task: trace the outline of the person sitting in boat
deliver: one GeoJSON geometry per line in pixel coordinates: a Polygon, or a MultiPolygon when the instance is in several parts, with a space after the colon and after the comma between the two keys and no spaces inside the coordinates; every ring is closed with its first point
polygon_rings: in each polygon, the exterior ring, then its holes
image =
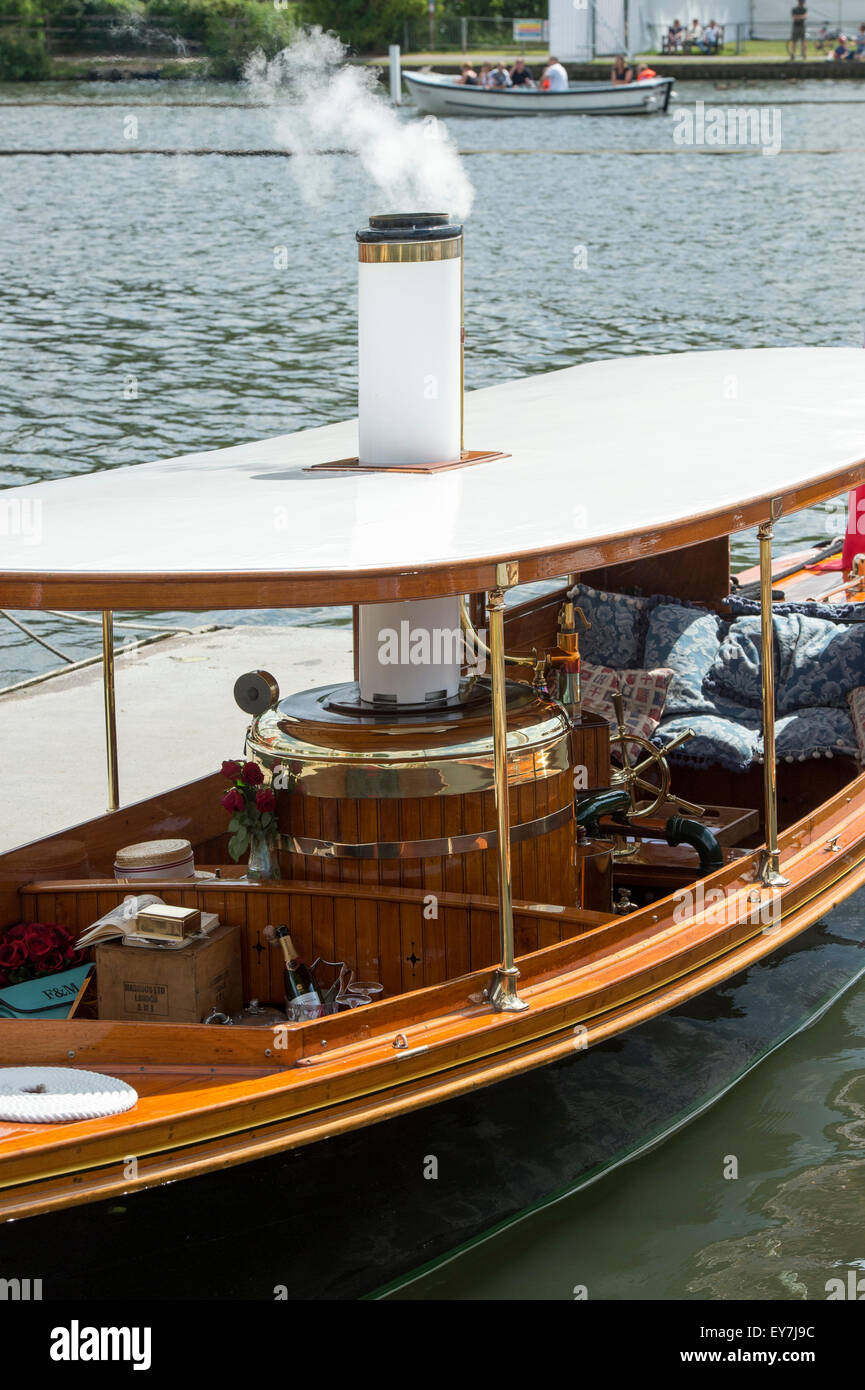
{"type": "Polygon", "coordinates": [[[483,88],[490,88],[492,84],[491,80],[492,72],[492,65],[488,62],[484,62],[481,67],[479,77],[479,85],[483,88]]]}
{"type": "Polygon", "coordinates": [[[556,57],[550,56],[543,72],[541,83],[541,89],[553,92],[567,91],[568,86],[568,76],[565,68],[556,57]]]}
{"type": "Polygon", "coordinates": [[[613,85],[626,85],[634,82],[634,72],[633,68],[626,60],[624,54],[618,54],[615,59],[611,74],[611,80],[613,85]]]}
{"type": "Polygon", "coordinates": [[[637,70],[637,81],[649,80],[658,76],[656,71],[644,63],[639,63],[637,70]]]}
{"type": "Polygon", "coordinates": [[[506,88],[512,85],[510,75],[503,60],[499,60],[491,74],[491,86],[495,88],[506,88]]]}
{"type": "Polygon", "coordinates": [[[461,76],[457,79],[459,84],[466,85],[479,85],[477,72],[475,71],[470,63],[463,63],[461,71],[461,76]]]}
{"type": "Polygon", "coordinates": [[[519,87],[521,86],[532,87],[536,85],[530,71],[526,68],[524,58],[518,58],[510,72],[511,85],[519,87]]]}

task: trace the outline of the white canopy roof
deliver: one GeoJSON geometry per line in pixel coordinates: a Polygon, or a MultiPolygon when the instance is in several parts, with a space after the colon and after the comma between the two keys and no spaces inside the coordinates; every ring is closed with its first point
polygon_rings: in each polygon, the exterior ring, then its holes
{"type": "Polygon", "coordinates": [[[356,423],[348,422],[222,450],[0,491],[0,602],[9,607],[226,607],[418,596],[491,587],[495,561],[521,558],[522,581],[665,550],[746,527],[768,517],[768,498],[785,496],[787,511],[832,495],[865,478],[865,351],[807,348],[693,353],[602,361],[510,382],[466,397],[466,447],[506,451],[510,457],[434,475],[307,472],[308,466],[356,454],[356,423]]]}

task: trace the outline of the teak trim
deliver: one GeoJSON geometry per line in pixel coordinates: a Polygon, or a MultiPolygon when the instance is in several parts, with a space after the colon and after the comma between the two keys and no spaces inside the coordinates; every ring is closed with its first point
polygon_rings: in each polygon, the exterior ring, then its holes
{"type": "Polygon", "coordinates": [[[388,474],[433,474],[473,466],[481,463],[508,458],[510,455],[501,451],[473,450],[468,451],[463,449],[458,460],[435,462],[423,464],[406,464],[394,465],[364,464],[356,457],[311,465],[304,469],[305,472],[365,472],[388,474]]]}
{"type": "Polygon", "coordinates": [[[655,555],[755,527],[770,518],[772,502],[779,501],[785,515],[839,495],[865,481],[865,458],[780,493],[774,490],[710,512],[683,517],[647,532],[636,530],[545,548],[494,556],[432,563],[424,567],[385,567],[341,573],[309,571],[179,571],[175,573],[111,572],[0,571],[0,605],[24,609],[73,608],[84,610],[122,609],[190,611],[241,607],[326,606],[484,592],[496,587],[496,567],[504,559],[519,561],[521,583],[534,582],[655,555]]]}

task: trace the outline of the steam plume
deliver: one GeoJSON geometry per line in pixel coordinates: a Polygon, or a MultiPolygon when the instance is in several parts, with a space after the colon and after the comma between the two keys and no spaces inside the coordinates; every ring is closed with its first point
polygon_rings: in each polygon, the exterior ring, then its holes
{"type": "Polygon", "coordinates": [[[269,61],[260,50],[249,59],[243,75],[253,98],[274,105],[277,141],[292,153],[291,167],[302,197],[310,203],[321,201],[330,175],[320,154],[342,150],[355,155],[381,194],[381,211],[446,211],[461,219],[470,213],[474,192],[446,126],[431,116],[421,120],[402,120],[380,95],[375,71],[367,67],[346,65],[346,49],[336,36],[316,27],[303,31],[290,45],[269,61]]]}

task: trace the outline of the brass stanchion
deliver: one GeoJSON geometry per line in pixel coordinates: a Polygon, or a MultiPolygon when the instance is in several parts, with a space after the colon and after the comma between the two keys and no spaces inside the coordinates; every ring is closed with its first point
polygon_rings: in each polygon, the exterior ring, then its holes
{"type": "Polygon", "coordinates": [[[762,701],[764,757],[764,794],[765,848],[762,852],[758,873],[758,881],[765,886],[785,887],[790,881],[780,873],[780,853],[778,845],[777,802],[777,777],[775,741],[774,636],[772,598],[772,549],[773,523],[780,513],[780,505],[774,501],[771,505],[771,520],[759,525],[761,614],[762,701]]]}
{"type": "Polygon", "coordinates": [[[108,811],[119,810],[119,787],[114,669],[113,626],[113,612],[103,610],[102,621],[103,684],[108,784],[108,811]]]}
{"type": "Polygon", "coordinates": [[[493,725],[495,792],[497,821],[498,883],[501,964],[494,972],[486,993],[493,1010],[518,1012],[529,1006],[517,993],[518,970],[514,962],[514,934],[512,901],[507,753],[507,721],[504,640],[504,589],[518,582],[518,565],[511,563],[498,565],[496,571],[496,587],[490,592],[488,606],[493,725]]]}

